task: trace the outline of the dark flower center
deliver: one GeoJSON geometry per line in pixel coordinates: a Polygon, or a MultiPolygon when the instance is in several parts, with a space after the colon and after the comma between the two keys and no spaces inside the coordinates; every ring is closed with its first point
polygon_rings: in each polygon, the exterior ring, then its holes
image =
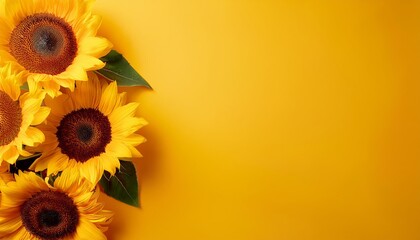
{"type": "Polygon", "coordinates": [[[80,162],[84,162],[104,152],[107,145],[111,140],[111,126],[108,118],[99,111],[99,110],[91,108],[84,108],[70,112],[64,116],[57,128],[57,132],[56,134],[62,153],[66,154],[68,157],[80,162]]]}
{"type": "Polygon", "coordinates": [[[87,124],[82,124],[76,129],[77,133],[77,136],[79,140],[85,143],[88,143],[92,138],[94,133],[93,130],[92,126],[87,124]]]}
{"type": "Polygon", "coordinates": [[[79,222],[79,213],[77,207],[71,198],[66,194],[61,192],[47,191],[43,191],[35,194],[23,204],[20,211],[23,225],[32,234],[42,239],[57,239],[72,235],[76,232],[76,229],[79,222]]]}
{"type": "Polygon", "coordinates": [[[71,65],[77,53],[77,41],[71,26],[63,19],[47,13],[38,13],[27,17],[20,22],[11,33],[9,44],[11,53],[21,65],[31,72],[36,73],[42,73],[56,75],[65,71],[67,67],[71,65]]]}
{"type": "Polygon", "coordinates": [[[0,91],[0,146],[6,145],[13,141],[18,135],[22,121],[22,111],[20,107],[18,102],[13,101],[13,99],[9,95],[2,91],[0,91]]]}
{"type": "Polygon", "coordinates": [[[51,227],[59,225],[60,221],[61,223],[61,218],[60,213],[54,210],[44,210],[46,211],[42,211],[39,215],[39,217],[38,221],[42,224],[47,227],[51,227]]]}

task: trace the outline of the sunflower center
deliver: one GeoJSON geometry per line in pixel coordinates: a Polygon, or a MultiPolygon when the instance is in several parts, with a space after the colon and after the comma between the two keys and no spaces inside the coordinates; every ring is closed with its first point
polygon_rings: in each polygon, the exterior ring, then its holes
{"type": "Polygon", "coordinates": [[[111,141],[111,125],[108,118],[99,111],[99,110],[91,108],[83,108],[71,112],[64,116],[59,125],[56,134],[62,153],[66,154],[68,157],[74,159],[79,162],[85,162],[90,159],[103,153],[107,144],[111,141]]]}
{"type": "Polygon", "coordinates": [[[62,18],[46,13],[37,13],[23,19],[15,28],[11,34],[9,45],[11,53],[21,65],[31,72],[36,73],[41,73],[55,75],[62,73],[71,65],[77,53],[77,41],[71,26],[62,18]]]}
{"type": "Polygon", "coordinates": [[[22,111],[18,103],[14,101],[9,95],[2,91],[0,91],[0,146],[6,145],[13,141],[17,136],[19,132],[22,120],[22,111]]]}
{"type": "Polygon", "coordinates": [[[57,49],[60,49],[63,42],[62,41],[62,36],[56,31],[57,30],[52,28],[50,29],[46,27],[41,27],[35,31],[33,38],[34,46],[34,50],[39,53],[41,54],[48,55],[53,55],[56,53],[57,49]]]}
{"type": "Polygon", "coordinates": [[[77,136],[80,141],[87,143],[92,139],[94,133],[93,130],[92,126],[87,124],[82,124],[76,129],[77,133],[77,136]]]}
{"type": "Polygon", "coordinates": [[[60,213],[54,210],[45,210],[39,214],[39,222],[46,226],[47,227],[51,227],[59,225],[60,221],[61,223],[61,218],[60,213]]]}
{"type": "Polygon", "coordinates": [[[20,210],[23,226],[34,235],[42,239],[56,239],[65,237],[75,233],[79,220],[79,213],[77,207],[71,198],[66,194],[61,192],[47,191],[43,191],[35,194],[23,204],[20,210]]]}

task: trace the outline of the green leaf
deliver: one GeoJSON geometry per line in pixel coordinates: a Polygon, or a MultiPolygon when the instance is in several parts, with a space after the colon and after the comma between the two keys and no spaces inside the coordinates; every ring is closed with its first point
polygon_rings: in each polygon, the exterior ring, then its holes
{"type": "Polygon", "coordinates": [[[51,174],[48,179],[48,183],[52,186],[54,186],[54,183],[56,179],[60,176],[61,176],[62,172],[58,172],[57,174],[51,174]]]}
{"type": "Polygon", "coordinates": [[[22,90],[24,90],[29,91],[29,87],[27,82],[26,82],[19,88],[22,90]]]}
{"type": "Polygon", "coordinates": [[[148,83],[128,62],[123,56],[123,55],[114,50],[110,50],[112,51],[100,59],[106,63],[105,67],[101,69],[96,71],[99,74],[110,80],[115,80],[119,86],[143,86],[152,89],[148,83]]]}
{"type": "Polygon", "coordinates": [[[132,206],[139,207],[139,203],[138,184],[135,166],[131,161],[120,160],[121,165],[120,170],[116,172],[115,176],[110,176],[109,172],[105,172],[101,179],[99,183],[103,190],[107,195],[124,203],[128,204],[132,206]]]}

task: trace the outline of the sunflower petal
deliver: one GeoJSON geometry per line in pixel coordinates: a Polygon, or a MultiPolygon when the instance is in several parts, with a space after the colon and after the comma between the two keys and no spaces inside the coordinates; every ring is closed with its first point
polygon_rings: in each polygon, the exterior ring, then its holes
{"type": "Polygon", "coordinates": [[[60,171],[61,171],[65,170],[68,165],[68,162],[69,160],[67,156],[63,154],[57,154],[54,160],[49,161],[47,169],[47,175],[56,174],[60,171]]]}
{"type": "Polygon", "coordinates": [[[56,75],[57,78],[64,79],[72,79],[80,81],[87,81],[87,74],[85,70],[82,66],[74,64],[72,65],[70,65],[66,70],[66,71],[58,75],[56,75]]]}
{"type": "Polygon", "coordinates": [[[100,60],[99,59],[92,56],[86,55],[78,55],[75,59],[74,61],[76,65],[82,66],[83,69],[87,71],[90,71],[100,69],[104,67],[105,65],[105,63],[100,60]]]}
{"type": "Polygon", "coordinates": [[[82,218],[79,225],[78,226],[76,232],[75,240],[84,240],[89,239],[102,240],[106,240],[106,236],[92,223],[82,218]]]}
{"type": "Polygon", "coordinates": [[[89,73],[89,81],[83,82],[79,81],[78,83],[77,81],[75,92],[69,94],[73,100],[74,102],[78,103],[78,107],[81,108],[97,108],[99,105],[100,100],[101,96],[101,86],[97,76],[93,73],[89,73]]]}
{"type": "Polygon", "coordinates": [[[19,153],[16,147],[15,146],[11,146],[8,150],[4,152],[2,157],[3,157],[4,160],[11,164],[14,164],[18,158],[19,157],[19,153]]]}
{"type": "Polygon", "coordinates": [[[134,102],[117,108],[109,115],[110,121],[118,123],[119,122],[124,119],[125,119],[128,117],[132,117],[134,116],[139,105],[138,103],[134,103],[134,102]]]}
{"type": "Polygon", "coordinates": [[[92,158],[85,162],[80,166],[80,174],[92,183],[95,184],[99,181],[102,176],[104,170],[102,160],[101,162],[99,157],[94,157],[96,158],[92,158]]]}
{"type": "Polygon", "coordinates": [[[112,113],[113,110],[115,109],[118,96],[118,93],[117,84],[115,81],[111,83],[104,89],[99,106],[99,110],[106,116],[107,116],[112,113]]]}
{"type": "Polygon", "coordinates": [[[25,145],[32,146],[34,146],[35,143],[40,143],[44,142],[45,138],[45,137],[44,133],[40,130],[34,127],[29,127],[26,131],[24,141],[25,145]]]}
{"type": "Polygon", "coordinates": [[[8,233],[13,232],[15,231],[22,226],[22,222],[20,218],[18,217],[13,217],[15,218],[7,219],[2,219],[2,221],[0,221],[0,236],[10,234],[8,233]]]}
{"type": "Polygon", "coordinates": [[[106,154],[101,154],[105,156],[101,156],[104,167],[104,170],[108,171],[111,175],[115,175],[116,171],[116,169],[119,169],[120,167],[120,162],[118,158],[114,156],[110,156],[106,154]]]}
{"type": "Polygon", "coordinates": [[[31,125],[38,125],[45,121],[45,120],[48,116],[50,114],[51,110],[49,107],[40,107],[39,111],[34,115],[34,118],[31,125]]]}
{"type": "Polygon", "coordinates": [[[81,41],[79,50],[80,54],[84,54],[99,58],[104,56],[109,53],[112,48],[112,44],[107,39],[99,37],[86,37],[81,41]]]}
{"type": "Polygon", "coordinates": [[[13,237],[12,240],[23,240],[21,239],[30,240],[35,239],[35,237],[30,234],[24,227],[21,227],[13,237]]]}
{"type": "Polygon", "coordinates": [[[58,96],[61,95],[60,89],[60,85],[56,82],[51,80],[49,81],[45,81],[39,82],[39,84],[46,92],[49,96],[53,97],[53,98],[58,96]]]}

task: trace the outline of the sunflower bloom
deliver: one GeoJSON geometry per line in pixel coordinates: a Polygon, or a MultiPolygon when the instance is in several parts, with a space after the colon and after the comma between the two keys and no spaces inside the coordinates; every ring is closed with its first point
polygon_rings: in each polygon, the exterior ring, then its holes
{"type": "Polygon", "coordinates": [[[64,171],[54,182],[53,187],[33,172],[19,173],[19,175],[15,175],[16,181],[9,182],[6,186],[0,187],[2,194],[2,200],[0,210],[0,238],[13,239],[96,239],[107,239],[103,233],[107,230],[107,225],[111,222],[112,212],[103,209],[103,204],[97,202],[99,193],[90,182],[76,178],[69,171],[64,171]]]}
{"type": "Polygon", "coordinates": [[[99,58],[107,54],[113,46],[107,39],[96,36],[101,21],[100,17],[91,13],[93,0],[1,0],[0,5],[0,40],[0,59],[5,62],[12,62],[16,64],[17,68],[25,73],[31,91],[42,87],[52,98],[60,94],[60,86],[73,90],[75,81],[87,81],[87,71],[100,69],[105,65],[99,58]]]}
{"type": "Polygon", "coordinates": [[[35,146],[44,141],[44,134],[34,126],[42,123],[46,118],[51,110],[47,107],[41,105],[46,94],[39,91],[21,94],[20,88],[22,81],[22,73],[17,73],[13,72],[10,64],[0,68],[0,163],[6,161],[11,164],[15,163],[19,156],[30,156],[31,154],[23,148],[24,145],[29,146],[35,146]]]}
{"type": "Polygon", "coordinates": [[[86,178],[96,185],[106,169],[112,176],[120,166],[119,158],[141,157],[140,153],[135,147],[145,141],[144,136],[134,133],[147,123],[144,119],[134,116],[138,107],[138,103],[126,103],[126,93],[118,93],[117,85],[115,81],[108,85],[105,81],[100,81],[95,73],[89,73],[89,82],[77,82],[74,92],[68,92],[53,99],[47,97],[45,101],[46,105],[52,108],[51,113],[47,119],[47,124],[40,127],[46,135],[46,141],[38,147],[37,151],[42,152],[42,156],[33,162],[31,169],[37,171],[47,170],[47,175],[54,174],[65,169],[69,169],[86,178]]]}

